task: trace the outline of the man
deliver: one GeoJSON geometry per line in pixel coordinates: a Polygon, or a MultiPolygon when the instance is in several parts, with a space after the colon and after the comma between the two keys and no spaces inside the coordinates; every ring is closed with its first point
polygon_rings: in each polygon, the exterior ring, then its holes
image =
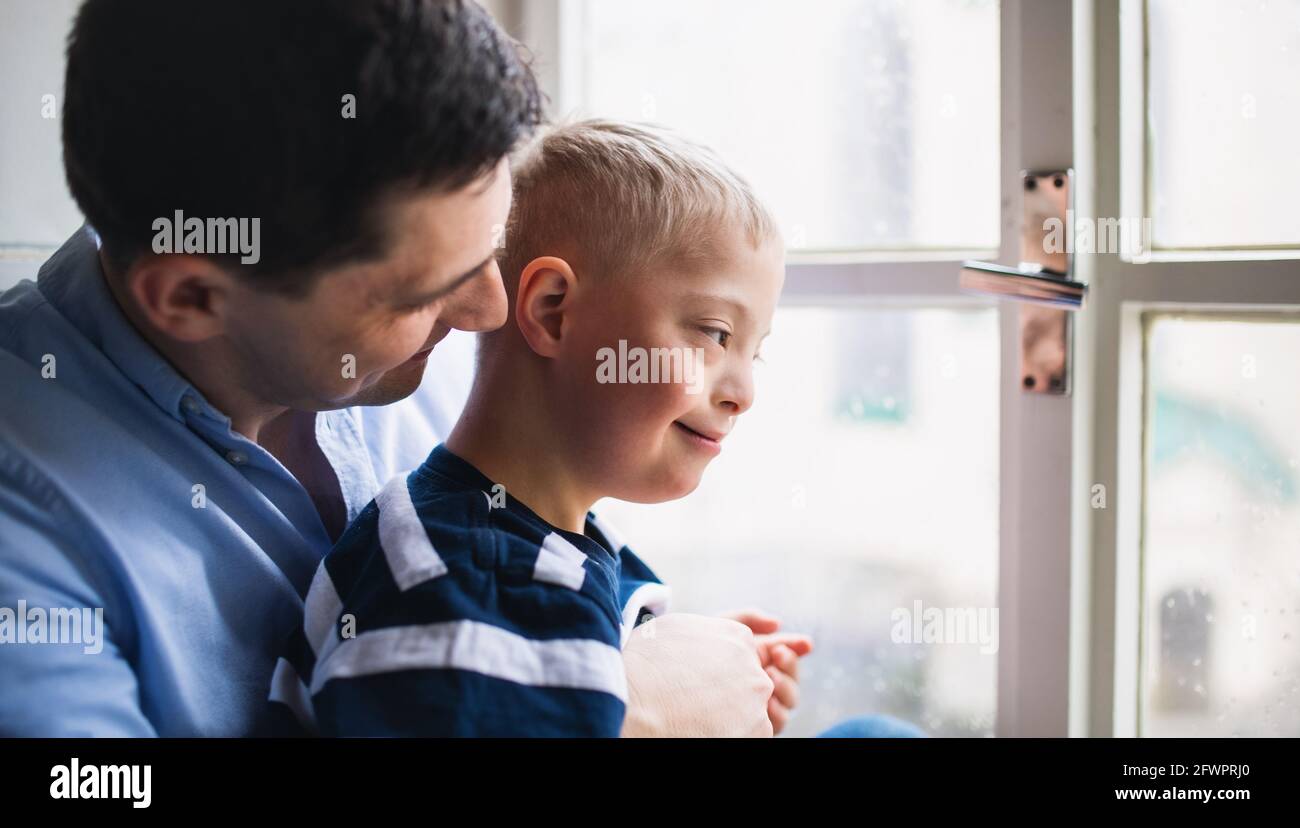
{"type": "MultiPolygon", "coordinates": [[[[529,69],[484,11],[467,0],[229,0],[199,3],[86,1],[69,37],[63,151],[69,185],[92,229],[76,233],[30,281],[0,296],[0,698],[0,735],[238,735],[262,732],[276,648],[296,621],[323,552],[390,476],[418,464],[432,444],[401,416],[374,417],[363,408],[401,401],[419,387],[430,351],[452,328],[477,332],[503,324],[507,306],[493,254],[511,202],[507,152],[539,122],[539,97],[529,69]]],[[[740,734],[778,730],[795,699],[794,657],[776,646],[768,673],[755,657],[753,633],[774,633],[774,622],[756,614],[734,620],[675,615],[644,625],[625,650],[629,687],[628,734],[740,734]]]]}

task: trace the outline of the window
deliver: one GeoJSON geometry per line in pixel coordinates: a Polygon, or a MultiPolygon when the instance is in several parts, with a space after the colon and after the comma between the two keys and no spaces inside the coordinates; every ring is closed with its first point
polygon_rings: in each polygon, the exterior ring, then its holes
{"type": "Polygon", "coordinates": [[[1262,247],[1300,247],[1300,215],[1294,204],[1300,186],[1300,42],[1300,0],[1274,0],[1264,3],[1241,0],[1152,0],[1148,5],[1148,86],[1151,211],[1155,248],[1182,249],[1262,247]]]}
{"type": "Polygon", "coordinates": [[[1294,390],[1295,367],[1300,361],[1300,319],[1264,321],[1158,316],[1149,324],[1146,462],[1146,521],[1143,556],[1142,734],[1151,736],[1300,736],[1300,557],[1296,553],[1300,527],[1300,397],[1294,390]]]}
{"type": "Polygon", "coordinates": [[[61,151],[64,56],[64,45],[77,4],[76,0],[50,0],[34,3],[9,4],[4,27],[0,27],[0,75],[8,86],[0,97],[0,291],[9,286],[11,270],[22,277],[34,275],[40,262],[81,223],[80,213],[65,185],[61,151]]]}
{"type": "Polygon", "coordinates": [[[565,82],[577,100],[564,100],[560,107],[585,114],[667,124],[714,148],[751,182],[774,208],[791,249],[992,249],[998,245],[998,5],[990,0],[845,0],[805,6],[782,0],[660,0],[654,4],[600,0],[567,4],[580,34],[569,63],[579,76],[565,82]]]}
{"type": "Polygon", "coordinates": [[[1085,660],[1089,699],[1087,732],[1096,735],[1287,736],[1299,733],[1293,616],[1300,608],[1300,573],[1295,562],[1297,461],[1295,362],[1300,353],[1300,287],[1294,260],[1300,232],[1289,197],[1277,195],[1300,184],[1294,147],[1300,135],[1294,84],[1300,2],[1285,0],[1262,3],[1121,0],[1096,10],[1097,57],[1119,53],[1118,67],[1098,64],[1095,108],[1097,213],[1153,219],[1154,255],[1147,261],[1096,256],[1090,310],[1081,317],[1097,380],[1086,427],[1093,438],[1091,482],[1110,491],[1110,504],[1091,511],[1090,656],[1085,660]]]}

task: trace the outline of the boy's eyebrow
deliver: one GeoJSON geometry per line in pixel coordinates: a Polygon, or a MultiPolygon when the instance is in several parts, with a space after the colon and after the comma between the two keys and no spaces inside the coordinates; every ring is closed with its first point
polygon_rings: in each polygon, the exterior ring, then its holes
{"type": "Polygon", "coordinates": [[[476,266],[454,278],[450,284],[410,301],[406,304],[424,304],[435,301],[440,298],[453,292],[463,284],[477,275],[494,259],[496,253],[492,253],[476,266]]]}
{"type": "Polygon", "coordinates": [[[687,294],[685,298],[690,301],[703,302],[713,302],[727,305],[735,310],[741,315],[748,317],[752,316],[748,307],[742,302],[735,298],[723,294],[702,292],[692,292],[687,294]]]}
{"type": "MultiPolygon", "coordinates": [[[[686,300],[702,302],[715,302],[727,305],[735,309],[740,314],[748,318],[751,317],[748,307],[736,299],[720,294],[700,292],[693,292],[686,295],[686,300]]],[[[760,342],[766,339],[771,333],[770,327],[758,337],[760,342]]]]}

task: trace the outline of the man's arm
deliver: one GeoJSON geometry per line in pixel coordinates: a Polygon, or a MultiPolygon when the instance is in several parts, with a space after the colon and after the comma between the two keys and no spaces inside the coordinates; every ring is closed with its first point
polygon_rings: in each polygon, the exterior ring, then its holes
{"type": "MultiPolygon", "coordinates": [[[[114,640],[112,610],[89,581],[92,575],[67,552],[67,543],[56,530],[56,518],[12,487],[13,479],[0,480],[0,643],[0,737],[122,736],[133,737],[157,735],[142,711],[136,673],[114,640]],[[48,643],[19,642],[19,625],[23,625],[22,639],[39,626],[51,633],[50,609],[76,610],[83,621],[78,643],[48,643]],[[31,624],[18,613],[21,607],[29,617],[38,609],[45,622],[31,624]]],[[[60,623],[71,623],[68,615],[63,613],[60,623]]]]}
{"type": "Polygon", "coordinates": [[[625,737],[722,737],[773,736],[773,728],[767,709],[774,687],[772,679],[762,667],[751,630],[739,622],[728,619],[670,612],[636,627],[623,649],[628,688],[627,710],[621,735],[625,737]]]}

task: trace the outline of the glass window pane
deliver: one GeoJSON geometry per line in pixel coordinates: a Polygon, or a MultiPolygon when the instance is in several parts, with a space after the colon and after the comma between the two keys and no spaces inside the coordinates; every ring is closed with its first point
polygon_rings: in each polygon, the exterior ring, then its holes
{"type": "Polygon", "coordinates": [[[1174,249],[1287,245],[1300,246],[1300,213],[1296,208],[1296,195],[1300,190],[1300,5],[1300,0],[1152,0],[1148,3],[1150,192],[1154,247],[1174,249]]]}
{"type": "Polygon", "coordinates": [[[1143,571],[1142,735],[1156,736],[1300,736],[1300,462],[1300,395],[1296,391],[1296,367],[1300,362],[1300,321],[1258,322],[1160,318],[1152,324],[1149,335],[1147,453],[1143,571]]]}
{"type": "Polygon", "coordinates": [[[787,733],[810,736],[849,715],[890,712],[940,735],[992,735],[996,693],[996,594],[998,535],[998,399],[999,343],[996,310],[780,309],[756,373],[756,405],[742,417],[696,492],[679,501],[648,506],[605,501],[597,507],[674,589],[674,610],[707,613],[756,606],[777,614],[789,629],[812,634],[817,649],[801,666],[802,700],[787,733]],[[933,611],[972,618],[965,631],[945,628],[942,640],[925,639],[933,611]]]}
{"type": "MultiPolygon", "coordinates": [[[[84,220],[67,187],[62,160],[61,141],[65,43],[79,0],[48,0],[30,3],[4,3],[0,28],[0,74],[5,86],[0,98],[0,246],[59,246],[84,220]]],[[[13,275],[33,279],[40,264],[18,267],[0,260],[0,290],[10,285],[13,275]]]]}
{"type": "Polygon", "coordinates": [[[713,147],[757,188],[774,209],[792,249],[991,248],[998,245],[999,199],[999,43],[998,4],[992,0],[826,0],[809,7],[783,0],[599,0],[574,7],[583,15],[578,102],[581,114],[663,123],[713,147]]]}

